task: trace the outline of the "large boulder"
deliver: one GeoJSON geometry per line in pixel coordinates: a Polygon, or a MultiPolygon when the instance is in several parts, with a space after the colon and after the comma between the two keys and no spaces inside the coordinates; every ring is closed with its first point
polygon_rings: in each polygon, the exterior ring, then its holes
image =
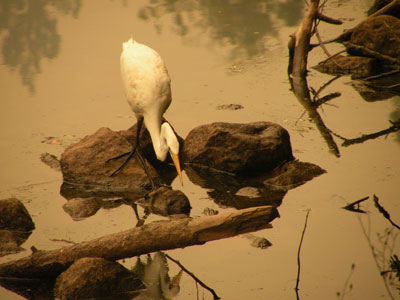
{"type": "MultiPolygon", "coordinates": [[[[149,182],[148,178],[144,170],[138,161],[133,157],[129,163],[118,173],[114,176],[110,178],[110,174],[120,166],[124,158],[107,162],[108,159],[119,155],[132,149],[132,145],[122,135],[107,128],[101,128],[95,133],[82,139],[79,142],[68,147],[62,155],[60,160],[64,181],[70,185],[74,185],[76,190],[83,189],[88,190],[93,193],[129,193],[133,196],[142,196],[145,192],[149,182]]],[[[151,165],[147,165],[153,178],[158,178],[158,174],[151,165]]]]}
{"type": "Polygon", "coordinates": [[[269,122],[260,122],[240,124],[218,122],[210,124],[198,126],[191,131],[185,140],[183,150],[184,163],[190,163],[236,174],[241,173],[264,172],[272,169],[284,161],[293,160],[289,134],[284,128],[276,124],[269,122]]]}
{"type": "MultiPolygon", "coordinates": [[[[115,132],[108,128],[101,128],[95,133],[84,138],[66,149],[62,155],[60,161],[61,169],[64,179],[64,183],[62,189],[62,195],[68,198],[115,195],[127,196],[130,198],[136,198],[141,197],[150,189],[150,183],[146,173],[140,163],[134,156],[120,172],[110,178],[110,176],[124,161],[126,156],[115,160],[108,161],[109,159],[132,150],[132,146],[136,144],[136,136],[137,128],[135,124],[134,126],[127,130],[115,132]]],[[[169,161],[161,162],[156,159],[150,137],[147,130],[142,128],[140,138],[140,152],[144,158],[147,166],[154,181],[169,184],[177,175],[175,169],[169,165],[169,161]]]]}
{"type": "Polygon", "coordinates": [[[388,15],[382,15],[374,17],[370,17],[366,19],[354,28],[349,42],[344,42],[348,53],[352,55],[360,56],[373,57],[386,63],[390,63],[391,59],[394,63],[397,59],[397,64],[400,64],[400,21],[398,18],[388,15]],[[386,55],[388,58],[384,59],[386,55]]]}
{"type": "Polygon", "coordinates": [[[101,258],[89,257],[91,258],[82,258],[73,263],[68,269],[57,277],[54,289],[54,296],[58,299],[88,299],[92,298],[111,299],[130,299],[138,293],[138,291],[145,288],[142,282],[135,273],[130,271],[118,263],[105,260],[101,258]]]}

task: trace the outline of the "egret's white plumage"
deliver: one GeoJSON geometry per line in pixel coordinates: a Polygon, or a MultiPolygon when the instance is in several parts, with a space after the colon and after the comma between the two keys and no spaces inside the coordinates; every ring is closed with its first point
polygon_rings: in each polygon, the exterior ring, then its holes
{"type": "Polygon", "coordinates": [[[138,130],[139,132],[142,120],[150,134],[155,152],[158,160],[165,161],[168,151],[170,153],[178,172],[179,177],[182,183],[181,171],[178,158],[179,150],[179,142],[170,124],[166,122],[162,122],[162,117],[172,101],[170,79],[167,69],[161,57],[156,51],[145,45],[139,43],[131,39],[123,43],[123,48],[120,59],[121,75],[126,97],[131,108],[138,120],[138,130]]]}

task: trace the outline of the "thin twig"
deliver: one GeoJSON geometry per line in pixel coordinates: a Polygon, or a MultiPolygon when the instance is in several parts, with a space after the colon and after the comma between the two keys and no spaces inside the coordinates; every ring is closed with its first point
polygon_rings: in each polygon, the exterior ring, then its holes
{"type": "Polygon", "coordinates": [[[186,273],[190,276],[198,283],[204,288],[210,291],[214,298],[214,300],[219,299],[221,299],[212,288],[209,287],[205,284],[191,272],[187,269],[178,261],[174,259],[167,254],[165,252],[165,256],[170,260],[176,264],[186,273]]]}
{"type": "MultiPolygon", "coordinates": [[[[320,64],[323,64],[339,55],[347,51],[346,50],[345,48],[344,50],[342,50],[330,56],[326,59],[320,62],[320,64]]],[[[322,44],[325,44],[323,41],[322,44]]]]}
{"type": "Polygon", "coordinates": [[[295,289],[297,300],[300,300],[298,291],[299,291],[300,273],[301,268],[300,261],[300,254],[303,241],[305,233],[307,227],[307,223],[310,211],[309,209],[306,214],[304,226],[301,237],[298,249],[297,258],[297,264],[298,268],[295,289]]]}
{"type": "Polygon", "coordinates": [[[400,69],[396,69],[398,70],[393,70],[388,72],[382,73],[365,78],[363,78],[364,81],[377,79],[380,78],[393,75],[399,73],[400,73],[400,69]]]}
{"type": "Polygon", "coordinates": [[[315,28],[314,28],[316,35],[317,38],[321,47],[329,59],[330,56],[332,58],[332,62],[340,69],[343,70],[343,67],[334,60],[332,56],[327,49],[322,40],[316,25],[315,24],[315,28]]]}

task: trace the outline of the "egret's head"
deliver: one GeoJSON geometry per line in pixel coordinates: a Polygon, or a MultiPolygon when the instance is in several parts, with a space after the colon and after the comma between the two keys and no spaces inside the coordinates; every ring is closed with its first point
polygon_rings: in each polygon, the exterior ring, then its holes
{"type": "Polygon", "coordinates": [[[156,157],[160,160],[164,161],[166,158],[167,152],[171,153],[170,154],[178,174],[181,183],[183,186],[183,181],[181,171],[179,157],[179,142],[172,128],[169,123],[165,122],[164,122],[161,127],[160,140],[161,138],[161,148],[163,148],[163,151],[161,151],[161,157],[156,157]]]}

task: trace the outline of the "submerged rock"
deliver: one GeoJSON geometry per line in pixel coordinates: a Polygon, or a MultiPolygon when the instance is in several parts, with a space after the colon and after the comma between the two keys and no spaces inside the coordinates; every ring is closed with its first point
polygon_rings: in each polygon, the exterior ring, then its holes
{"type": "Polygon", "coordinates": [[[195,128],[190,132],[185,140],[183,150],[184,162],[194,164],[228,172],[233,173],[265,172],[272,169],[284,161],[293,160],[289,134],[284,128],[276,124],[268,122],[259,122],[243,124],[239,124],[218,122],[206,125],[199,126],[195,128]]]}
{"type": "Polygon", "coordinates": [[[146,207],[153,213],[165,216],[176,214],[184,214],[189,215],[191,208],[189,200],[184,193],[178,190],[173,190],[166,187],[161,187],[148,194],[145,200],[138,202],[141,206],[146,207]]]}
{"type": "Polygon", "coordinates": [[[64,272],[57,277],[54,289],[54,296],[60,299],[87,299],[91,298],[112,299],[129,299],[138,294],[139,290],[144,289],[144,285],[137,275],[115,262],[111,262],[104,259],[91,257],[92,258],[83,258],[78,260],[73,264],[64,272]]]}
{"type": "Polygon", "coordinates": [[[281,191],[286,191],[293,188],[297,187],[326,172],[325,170],[314,164],[305,162],[296,161],[292,161],[284,164],[278,168],[274,170],[274,174],[272,177],[265,180],[264,183],[266,187],[272,190],[281,191]]]}
{"type": "Polygon", "coordinates": [[[86,218],[91,216],[95,214],[100,208],[101,207],[99,202],[96,198],[92,197],[88,198],[74,198],[67,201],[63,206],[64,211],[68,213],[74,220],[78,220],[86,218]]]}
{"type": "Polygon", "coordinates": [[[357,56],[343,56],[339,55],[331,59],[322,61],[312,68],[320,72],[334,75],[349,74],[353,74],[359,77],[366,77],[371,75],[375,73],[377,61],[373,58],[357,56]]]}
{"type": "Polygon", "coordinates": [[[263,174],[254,177],[244,176],[235,176],[229,173],[194,165],[190,165],[185,168],[185,172],[188,177],[194,184],[198,185],[207,190],[207,194],[221,207],[233,207],[237,209],[242,209],[251,207],[271,205],[274,206],[279,206],[286,192],[284,191],[272,191],[265,187],[263,183],[263,178],[267,175],[263,174]]]}

